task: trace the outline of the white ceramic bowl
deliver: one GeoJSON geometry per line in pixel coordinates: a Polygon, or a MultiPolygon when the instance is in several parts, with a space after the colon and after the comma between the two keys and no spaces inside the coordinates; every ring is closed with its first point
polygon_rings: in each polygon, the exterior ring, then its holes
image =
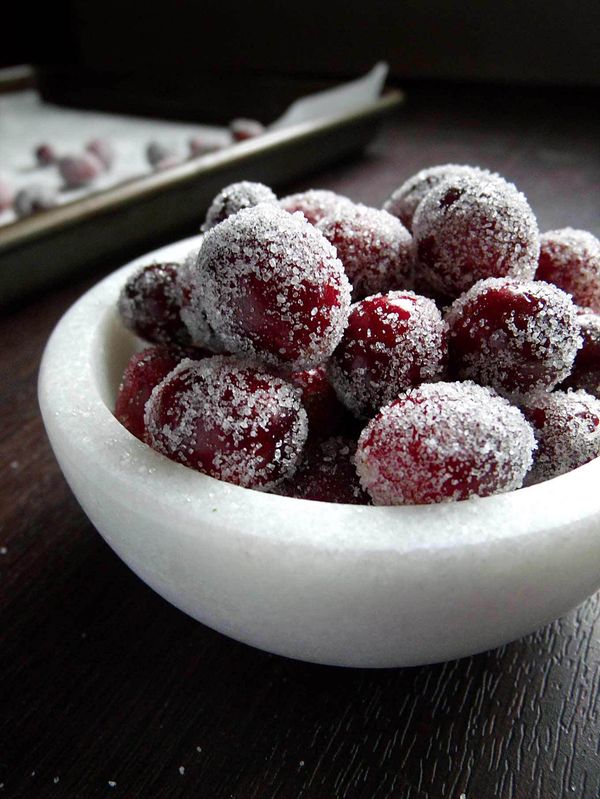
{"type": "Polygon", "coordinates": [[[414,665],[461,657],[503,644],[550,622],[585,599],[600,586],[600,459],[549,482],[507,494],[443,505],[386,508],[351,506],[291,499],[229,485],[169,461],[130,435],[111,414],[123,366],[140,343],[122,327],[115,311],[116,298],[127,276],[144,262],[181,259],[199,241],[191,239],[153,253],[112,274],[83,296],[59,322],[46,348],[40,372],[39,399],[47,432],[64,475],[87,515],[116,553],[149,585],[178,608],[224,634],[269,651],[309,661],[348,666],[384,667],[414,665]]]}

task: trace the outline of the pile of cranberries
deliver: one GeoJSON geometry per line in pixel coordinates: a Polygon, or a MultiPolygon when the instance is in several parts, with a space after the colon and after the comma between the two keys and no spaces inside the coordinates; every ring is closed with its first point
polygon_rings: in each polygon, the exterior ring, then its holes
{"type": "Polygon", "coordinates": [[[132,356],[123,376],[114,414],[131,433],[174,461],[233,484],[299,498],[346,503],[386,505],[437,503],[509,491],[560,475],[600,455],[600,241],[587,232],[566,228],[541,235],[525,196],[500,176],[479,168],[451,164],[423,170],[400,186],[379,211],[326,190],[313,190],[278,199],[268,186],[244,181],[224,188],[215,198],[204,220],[202,244],[181,263],[151,263],[128,279],[118,301],[123,324],[151,345],[132,356]]]}

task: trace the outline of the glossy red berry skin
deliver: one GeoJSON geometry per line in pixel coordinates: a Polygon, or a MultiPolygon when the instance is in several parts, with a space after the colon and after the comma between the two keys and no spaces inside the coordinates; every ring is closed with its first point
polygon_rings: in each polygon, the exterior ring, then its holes
{"type": "Polygon", "coordinates": [[[125,326],[141,338],[156,343],[189,346],[192,342],[189,334],[180,316],[183,294],[179,279],[179,265],[174,263],[151,264],[143,268],[128,279],[119,297],[118,309],[125,326]]]}
{"type": "Polygon", "coordinates": [[[537,266],[539,251],[539,236],[536,220],[524,196],[511,184],[498,177],[473,175],[460,175],[444,180],[428,192],[418,207],[413,220],[413,235],[415,251],[415,276],[423,279],[435,290],[450,297],[457,297],[481,279],[508,276],[526,280],[533,278],[537,266]]]}
{"type": "Polygon", "coordinates": [[[307,446],[304,456],[293,477],[277,488],[277,493],[295,498],[347,504],[370,504],[369,496],[362,490],[354,465],[353,457],[356,450],[356,440],[341,436],[312,441],[307,446]]]}
{"type": "Polygon", "coordinates": [[[537,389],[550,391],[570,374],[576,353],[582,343],[575,308],[569,296],[554,286],[538,281],[519,281],[509,278],[493,278],[479,282],[455,302],[446,314],[449,330],[450,372],[459,379],[471,379],[483,385],[489,385],[502,393],[519,397],[537,389]]]}
{"type": "MultiPolygon", "coordinates": [[[[140,440],[144,440],[145,430],[144,418],[145,406],[153,389],[180,363],[183,358],[192,357],[190,352],[166,345],[158,345],[134,354],[131,358],[126,368],[120,385],[115,407],[115,416],[130,432],[140,440]]],[[[200,350],[192,356],[198,359],[205,356],[206,352],[200,350]]]]}
{"type": "Polygon", "coordinates": [[[292,475],[301,457],[307,434],[306,414],[300,402],[299,392],[286,381],[251,364],[231,357],[214,356],[200,361],[183,360],[154,390],[146,406],[146,442],[159,452],[176,461],[213,477],[245,487],[267,490],[292,475]]]}
{"type": "Polygon", "coordinates": [[[338,398],[336,393],[328,378],[325,366],[321,365],[312,369],[290,373],[288,379],[300,389],[303,405],[307,413],[309,428],[310,437],[325,437],[345,431],[352,423],[352,418],[348,411],[338,398]]]}
{"type": "Polygon", "coordinates": [[[228,351],[292,371],[307,369],[320,364],[328,358],[339,341],[347,318],[350,301],[350,285],[335,250],[320,233],[301,216],[287,214],[275,205],[263,204],[240,211],[207,232],[202,244],[192,281],[191,312],[195,307],[206,314],[212,329],[228,351]]]}
{"type": "Polygon", "coordinates": [[[538,446],[534,461],[534,466],[527,478],[527,484],[538,483],[558,476],[587,463],[594,458],[600,456],[600,400],[583,391],[557,391],[550,393],[538,392],[525,397],[521,405],[522,411],[534,428],[538,446]]]}
{"type": "Polygon", "coordinates": [[[539,264],[536,274],[536,279],[552,283],[572,295],[574,303],[600,313],[600,240],[587,231],[565,228],[542,234],[540,238],[540,249],[539,264]]]}
{"type": "Polygon", "coordinates": [[[355,460],[361,484],[376,505],[397,505],[426,504],[461,500],[520,488],[531,465],[535,441],[532,429],[519,410],[490,390],[470,382],[458,383],[438,382],[412,389],[384,407],[366,426],[359,439],[355,460]]]}
{"type": "Polygon", "coordinates": [[[329,378],[342,402],[356,415],[363,418],[371,416],[400,393],[411,386],[442,379],[445,374],[447,359],[447,344],[446,325],[433,301],[409,291],[398,291],[366,298],[352,306],[346,330],[328,365],[329,378]]]}

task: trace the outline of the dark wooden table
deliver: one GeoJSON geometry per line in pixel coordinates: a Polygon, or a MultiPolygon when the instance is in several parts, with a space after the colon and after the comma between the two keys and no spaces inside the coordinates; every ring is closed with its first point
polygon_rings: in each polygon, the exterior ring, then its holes
{"type": "MultiPolygon", "coordinates": [[[[457,662],[400,670],[347,670],[309,665],[266,654],[229,640],[191,620],[159,598],[121,563],[90,525],[67,488],[45,438],[36,403],[36,374],[45,339],[65,309],[101,275],[97,272],[7,310],[0,321],[1,398],[0,565],[0,798],[195,797],[250,799],[460,799],[597,799],[600,793],[600,594],[549,627],[500,649],[457,662]]],[[[502,172],[527,194],[543,229],[570,224],[600,233],[598,96],[593,94],[430,90],[413,93],[413,100],[363,157],[306,180],[306,185],[330,187],[367,203],[380,204],[398,183],[422,166],[450,161],[476,163],[502,172]]]]}

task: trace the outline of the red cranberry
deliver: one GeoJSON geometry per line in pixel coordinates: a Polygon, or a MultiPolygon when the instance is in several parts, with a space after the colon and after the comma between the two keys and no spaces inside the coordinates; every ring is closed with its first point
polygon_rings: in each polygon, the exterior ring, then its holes
{"type": "Polygon", "coordinates": [[[47,167],[57,162],[58,156],[56,150],[51,144],[43,143],[36,147],[35,152],[36,161],[40,167],[47,167]]]}
{"type": "Polygon", "coordinates": [[[350,287],[342,265],[330,243],[300,215],[289,215],[274,205],[264,203],[253,208],[244,209],[207,232],[201,247],[196,271],[192,278],[191,307],[207,314],[208,321],[225,347],[231,352],[259,359],[275,366],[295,370],[311,368],[325,361],[340,340],[347,318],[350,301],[350,287]]]}
{"type": "Polygon", "coordinates": [[[148,348],[132,356],[124,372],[115,407],[115,416],[132,434],[141,440],[144,440],[145,429],[144,420],[145,405],[154,387],[159,383],[179,364],[181,360],[188,357],[201,358],[207,355],[206,351],[199,350],[193,355],[188,351],[165,345],[148,348]]]}
{"type": "Polygon", "coordinates": [[[523,395],[535,389],[550,390],[569,375],[578,349],[581,345],[576,310],[569,296],[554,286],[538,281],[520,281],[509,278],[492,278],[478,282],[453,304],[445,317],[449,326],[450,368],[461,378],[470,378],[482,384],[491,386],[504,393],[523,395]]]}
{"type": "Polygon", "coordinates": [[[357,300],[376,293],[408,288],[412,281],[413,261],[411,236],[399,220],[384,211],[358,204],[347,207],[342,206],[331,216],[321,221],[317,226],[325,236],[335,247],[353,287],[352,299],[357,300]]]}
{"type": "Polygon", "coordinates": [[[264,125],[260,122],[256,120],[243,118],[239,118],[231,121],[229,127],[231,133],[234,141],[239,142],[247,140],[262,135],[265,131],[264,125]]]}
{"type": "Polygon", "coordinates": [[[53,208],[58,204],[58,200],[56,192],[53,188],[37,184],[32,184],[20,190],[16,195],[14,199],[13,207],[16,214],[19,218],[25,217],[53,208]]]}
{"type": "Polygon", "coordinates": [[[510,276],[521,279],[533,279],[539,255],[539,239],[536,221],[524,196],[511,184],[498,177],[466,175],[447,178],[427,193],[418,207],[413,220],[413,231],[416,254],[415,272],[422,275],[432,288],[453,298],[467,290],[478,280],[490,277],[510,276]]]}
{"type": "Polygon", "coordinates": [[[105,138],[94,138],[86,144],[86,151],[95,156],[101,163],[106,171],[112,168],[115,158],[115,150],[111,141],[105,138]]]}
{"type": "Polygon", "coordinates": [[[434,302],[409,291],[398,291],[366,298],[352,306],[344,335],[328,364],[329,377],[342,401],[358,416],[369,416],[410,386],[440,379],[444,374],[447,357],[447,345],[446,326],[434,302]]]}
{"type": "Polygon", "coordinates": [[[58,161],[58,168],[60,173],[67,188],[80,188],[88,185],[98,178],[104,170],[102,163],[98,158],[90,153],[84,153],[83,155],[77,156],[69,156],[62,158],[58,161]]]}
{"type": "Polygon", "coordinates": [[[146,148],[146,157],[149,164],[155,168],[162,162],[168,162],[177,160],[179,163],[179,158],[174,147],[165,144],[157,141],[150,141],[146,148]]]}
{"type": "Polygon", "coordinates": [[[188,143],[190,156],[192,158],[199,157],[203,155],[223,149],[227,145],[223,142],[207,138],[205,135],[199,134],[190,138],[188,143]]]}
{"type": "Polygon", "coordinates": [[[600,315],[584,308],[577,308],[577,316],[583,341],[582,348],[577,352],[572,372],[563,385],[575,389],[582,389],[600,399],[600,315]]]}
{"type": "Polygon", "coordinates": [[[14,193],[9,183],[0,176],[0,213],[9,208],[13,205],[14,199],[14,193]]]}
{"type": "Polygon", "coordinates": [[[582,391],[556,392],[550,393],[538,392],[525,398],[522,404],[523,413],[534,427],[538,447],[534,462],[534,466],[526,482],[532,484],[553,478],[580,466],[600,455],[600,400],[582,391]]]}
{"type": "Polygon", "coordinates": [[[600,240],[588,232],[568,228],[543,233],[540,239],[540,256],[536,278],[552,283],[572,295],[576,303],[600,313],[600,240]]]}
{"type": "Polygon", "coordinates": [[[325,366],[321,365],[312,369],[290,373],[288,380],[302,391],[302,402],[308,417],[309,430],[311,437],[323,437],[345,430],[352,423],[349,412],[340,402],[334,389],[328,379],[325,366]]]}
{"type": "Polygon", "coordinates": [[[287,196],[279,200],[279,205],[286,211],[290,213],[301,212],[310,223],[314,225],[323,220],[331,217],[344,208],[350,208],[355,204],[348,198],[328,190],[314,189],[287,196]]]}
{"type": "Polygon", "coordinates": [[[118,306],[119,312],[126,327],[145,340],[157,343],[187,345],[191,343],[190,336],[180,316],[182,297],[182,290],[179,283],[179,265],[172,263],[154,264],[142,268],[128,279],[119,297],[118,306]]]}
{"type": "Polygon", "coordinates": [[[174,460],[211,476],[246,487],[268,489],[292,475],[300,459],[307,434],[306,413],[302,407],[298,390],[282,379],[232,357],[216,356],[198,362],[184,360],[154,390],[146,406],[146,440],[153,448],[174,460]]]}
{"type": "Polygon", "coordinates": [[[462,175],[491,176],[491,172],[476,167],[452,164],[445,164],[424,169],[409,178],[398,188],[392,194],[384,204],[384,210],[397,217],[410,232],[412,228],[413,218],[419,204],[430,190],[447,178],[452,178],[462,175]]]}
{"type": "Polygon", "coordinates": [[[274,203],[278,200],[270,188],[261,183],[242,181],[223,188],[214,198],[208,210],[202,230],[207,231],[239,211],[243,209],[253,207],[263,202],[274,203]]]}
{"type": "Polygon", "coordinates": [[[486,496],[519,488],[531,464],[535,440],[532,429],[519,410],[490,390],[470,382],[458,383],[440,383],[421,385],[410,390],[383,408],[377,416],[368,423],[360,437],[355,460],[361,483],[376,505],[424,504],[466,499],[473,496],[486,496]]]}
{"type": "Polygon", "coordinates": [[[361,487],[354,465],[353,458],[356,448],[356,441],[339,436],[313,443],[307,447],[304,457],[293,476],[277,489],[277,493],[300,499],[349,504],[370,504],[368,497],[361,487]]]}

